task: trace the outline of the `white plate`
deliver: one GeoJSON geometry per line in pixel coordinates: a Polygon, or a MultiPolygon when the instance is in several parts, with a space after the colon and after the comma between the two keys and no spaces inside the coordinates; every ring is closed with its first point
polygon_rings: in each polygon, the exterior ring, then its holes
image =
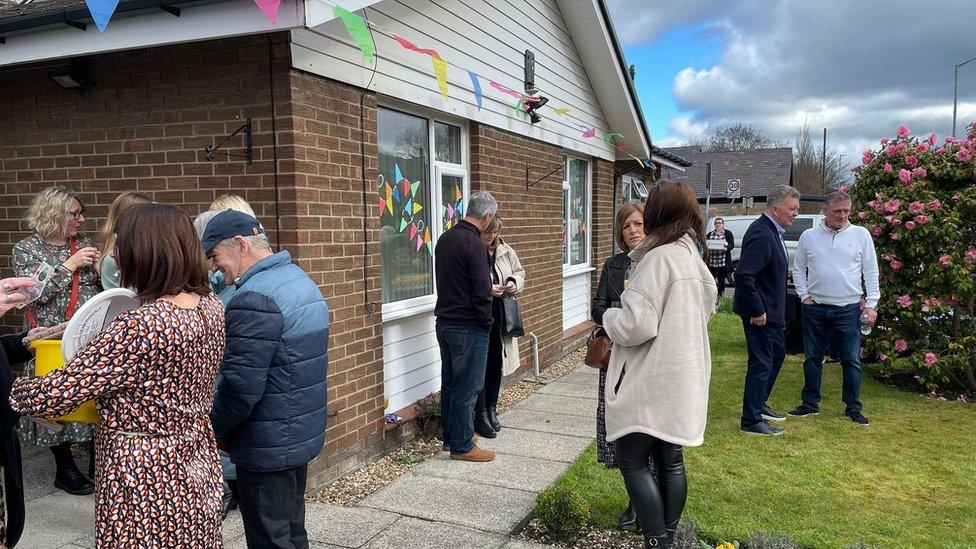
{"type": "Polygon", "coordinates": [[[66,362],[71,360],[78,352],[88,346],[112,321],[119,313],[137,308],[141,305],[134,292],[126,288],[116,288],[101,292],[82,305],[73,316],[66,327],[62,339],[62,355],[66,362]]]}

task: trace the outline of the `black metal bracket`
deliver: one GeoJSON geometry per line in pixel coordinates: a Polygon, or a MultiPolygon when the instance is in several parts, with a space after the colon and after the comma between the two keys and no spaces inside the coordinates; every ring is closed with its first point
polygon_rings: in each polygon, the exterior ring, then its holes
{"type": "Polygon", "coordinates": [[[252,164],[253,159],[252,136],[252,126],[251,119],[247,118],[245,123],[225,138],[218,144],[214,146],[205,146],[206,159],[210,161],[214,161],[214,155],[219,153],[229,157],[246,158],[248,165],[252,164]],[[239,154],[220,150],[224,145],[238,134],[243,134],[244,140],[244,154],[239,154]]]}
{"type": "Polygon", "coordinates": [[[86,31],[87,25],[84,23],[69,19],[66,12],[64,12],[64,23],[69,26],[73,27],[82,31],[86,31]]]}
{"type": "Polygon", "coordinates": [[[0,45],[4,45],[6,42],[6,38],[1,36],[0,37],[0,45]]]}
{"type": "Polygon", "coordinates": [[[561,165],[555,169],[538,179],[533,182],[530,177],[530,172],[531,168],[527,165],[526,166],[525,172],[526,176],[526,190],[538,183],[563,170],[563,166],[561,165]]]}
{"type": "Polygon", "coordinates": [[[159,9],[175,16],[176,17],[181,17],[181,8],[166,4],[163,0],[160,0],[159,5],[159,9]]]}

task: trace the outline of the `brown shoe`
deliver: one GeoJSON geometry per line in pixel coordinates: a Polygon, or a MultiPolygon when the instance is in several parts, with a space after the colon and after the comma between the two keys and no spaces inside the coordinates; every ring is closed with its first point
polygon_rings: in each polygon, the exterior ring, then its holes
{"type": "MultiPolygon", "coordinates": [[[[450,451],[450,447],[449,444],[445,443],[443,444],[442,445],[442,451],[450,451]]],[[[477,435],[473,435],[475,436],[472,436],[472,443],[477,443],[478,439],[477,435]]]]}
{"type": "Polygon", "coordinates": [[[495,453],[487,450],[482,449],[475,445],[470,451],[463,453],[454,453],[452,452],[450,457],[452,460],[456,460],[474,462],[487,462],[492,461],[495,457],[495,453]]]}

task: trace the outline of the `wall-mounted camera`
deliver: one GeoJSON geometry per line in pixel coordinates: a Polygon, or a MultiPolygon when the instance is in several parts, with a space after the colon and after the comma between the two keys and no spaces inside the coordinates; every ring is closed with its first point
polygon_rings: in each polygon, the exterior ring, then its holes
{"type": "Polygon", "coordinates": [[[523,102],[525,112],[529,117],[532,125],[541,121],[541,117],[537,111],[548,102],[549,98],[542,96],[533,96],[531,97],[527,97],[523,102]]]}

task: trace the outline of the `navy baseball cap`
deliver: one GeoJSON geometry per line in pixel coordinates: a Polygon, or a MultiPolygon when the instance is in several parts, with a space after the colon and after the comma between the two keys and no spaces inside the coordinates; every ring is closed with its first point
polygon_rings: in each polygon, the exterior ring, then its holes
{"type": "Polygon", "coordinates": [[[224,240],[233,238],[237,236],[254,236],[267,233],[257,219],[247,214],[234,210],[226,210],[213,217],[207,225],[201,241],[204,252],[209,254],[215,246],[224,240]]]}

